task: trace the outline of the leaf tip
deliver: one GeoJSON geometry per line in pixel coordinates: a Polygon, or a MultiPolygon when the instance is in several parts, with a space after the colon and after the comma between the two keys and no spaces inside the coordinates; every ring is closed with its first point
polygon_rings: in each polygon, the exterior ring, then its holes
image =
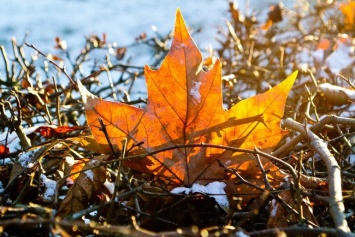
{"type": "Polygon", "coordinates": [[[84,102],[84,106],[87,102],[88,98],[96,99],[95,98],[97,97],[94,95],[86,89],[83,85],[79,79],[77,82],[77,83],[79,91],[80,95],[81,93],[83,104],[84,102]]]}
{"type": "Polygon", "coordinates": [[[176,18],[178,18],[182,16],[182,14],[180,9],[179,6],[176,10],[176,18]]]}
{"type": "Polygon", "coordinates": [[[298,73],[298,70],[295,70],[291,75],[295,77],[297,77],[298,73]]]}
{"type": "Polygon", "coordinates": [[[287,78],[293,78],[291,79],[292,81],[293,84],[296,79],[298,74],[298,70],[296,70],[287,78]]]}
{"type": "Polygon", "coordinates": [[[183,25],[185,26],[185,22],[182,14],[180,8],[177,8],[176,13],[176,17],[175,22],[176,26],[183,25]]]}

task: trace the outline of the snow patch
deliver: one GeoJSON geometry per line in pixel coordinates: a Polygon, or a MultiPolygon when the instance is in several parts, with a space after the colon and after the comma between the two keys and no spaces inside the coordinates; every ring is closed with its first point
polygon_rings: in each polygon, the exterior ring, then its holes
{"type": "Polygon", "coordinates": [[[114,183],[110,182],[106,180],[104,184],[108,191],[109,191],[112,195],[114,191],[114,183]]]}
{"type": "Polygon", "coordinates": [[[202,84],[203,83],[194,81],[192,82],[193,86],[190,90],[190,96],[192,96],[193,100],[194,103],[196,104],[200,103],[201,99],[201,95],[199,91],[200,89],[200,87],[202,84]]]}
{"type": "Polygon", "coordinates": [[[41,174],[40,178],[42,183],[44,184],[45,188],[45,190],[43,194],[44,201],[46,201],[50,202],[54,200],[56,187],[56,182],[53,180],[49,179],[43,174],[41,174]]]}
{"type": "Polygon", "coordinates": [[[332,54],[327,57],[326,61],[326,65],[328,66],[332,73],[336,74],[341,73],[342,69],[347,67],[354,62],[354,59],[351,54],[351,47],[349,47],[349,41],[344,42],[344,44],[339,38],[337,42],[338,47],[337,48],[332,54]]]}
{"type": "Polygon", "coordinates": [[[69,167],[70,165],[70,167],[74,165],[75,164],[75,160],[74,157],[70,156],[66,156],[65,159],[66,165],[67,163],[69,167]]]}
{"type": "Polygon", "coordinates": [[[355,117],[355,105],[353,104],[351,105],[350,105],[348,109],[339,114],[339,118],[340,117],[350,118],[355,117]]]}
{"type": "Polygon", "coordinates": [[[84,215],[82,218],[82,219],[86,225],[90,225],[91,221],[91,220],[87,218],[86,219],[84,215]]]}
{"type": "Polygon", "coordinates": [[[220,182],[217,181],[210,183],[205,186],[197,183],[193,184],[191,188],[181,187],[174,188],[171,192],[171,193],[176,194],[180,194],[199,193],[206,194],[215,199],[219,206],[228,213],[229,213],[229,202],[225,192],[224,189],[227,185],[223,182],[220,182]]]}
{"type": "Polygon", "coordinates": [[[25,152],[20,153],[18,159],[19,164],[20,162],[21,167],[25,168],[29,168],[33,167],[32,159],[33,159],[35,153],[42,148],[39,148],[25,152]]]}
{"type": "Polygon", "coordinates": [[[272,209],[271,214],[270,212],[270,217],[272,217],[276,216],[277,210],[278,209],[276,200],[274,198],[271,203],[272,209]]]}
{"type": "Polygon", "coordinates": [[[93,170],[87,170],[84,172],[87,177],[91,180],[93,181],[94,179],[94,175],[92,171],[93,170]]]}
{"type": "MultiPolygon", "coordinates": [[[[19,144],[20,141],[16,132],[14,131],[10,133],[6,132],[2,133],[0,133],[0,144],[6,144],[10,151],[11,152],[15,150],[16,150],[16,145],[19,144]]],[[[23,132],[27,135],[31,134],[32,133],[41,126],[36,126],[28,128],[23,128],[23,132]]]]}
{"type": "Polygon", "coordinates": [[[347,158],[348,162],[352,165],[354,165],[355,163],[355,154],[350,154],[347,158]]]}
{"type": "Polygon", "coordinates": [[[188,194],[192,191],[191,190],[190,188],[182,187],[177,187],[172,190],[171,191],[172,194],[188,194]]]}

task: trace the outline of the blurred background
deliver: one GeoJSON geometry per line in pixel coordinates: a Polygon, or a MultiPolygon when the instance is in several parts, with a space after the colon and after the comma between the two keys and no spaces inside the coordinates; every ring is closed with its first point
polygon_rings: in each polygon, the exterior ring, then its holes
{"type": "MultiPolygon", "coordinates": [[[[173,28],[176,8],[180,8],[189,27],[195,31],[201,29],[199,33],[194,35],[194,39],[201,49],[216,44],[215,38],[218,26],[225,26],[224,22],[228,17],[229,0],[202,0],[198,1],[178,0],[157,0],[153,1],[137,0],[124,1],[68,0],[46,1],[8,0],[2,0],[0,11],[0,45],[4,45],[7,50],[11,50],[11,38],[15,37],[19,44],[28,33],[26,41],[47,53],[52,50],[55,44],[55,37],[59,37],[67,42],[68,51],[79,50],[85,40],[85,36],[93,34],[101,35],[107,33],[107,41],[116,43],[121,46],[129,45],[141,33],[145,32],[148,38],[154,34],[152,28],[153,24],[161,35],[167,35],[173,28]]],[[[276,0],[240,0],[234,2],[242,12],[248,11],[251,13],[267,15],[267,9],[271,4],[280,2],[276,0]]],[[[281,1],[286,5],[293,5],[294,0],[281,1]]]]}

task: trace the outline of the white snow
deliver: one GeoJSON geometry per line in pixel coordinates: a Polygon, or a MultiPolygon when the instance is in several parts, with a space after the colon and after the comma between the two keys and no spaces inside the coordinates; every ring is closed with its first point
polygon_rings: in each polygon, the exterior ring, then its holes
{"type": "Polygon", "coordinates": [[[352,165],[354,165],[355,163],[355,154],[350,154],[347,158],[348,162],[352,165]]]}
{"type": "Polygon", "coordinates": [[[84,215],[82,218],[82,219],[86,225],[89,225],[91,222],[91,220],[87,218],[86,219],[84,215]]]}
{"type": "Polygon", "coordinates": [[[333,85],[329,83],[321,83],[323,84],[319,85],[319,90],[325,94],[333,95],[336,96],[341,94],[341,93],[345,94],[348,98],[349,100],[354,101],[355,101],[355,90],[347,89],[339,86],[333,85]]]}
{"type": "Polygon", "coordinates": [[[200,89],[200,87],[202,84],[203,83],[194,81],[192,82],[193,86],[190,90],[190,96],[192,96],[193,100],[194,103],[196,104],[200,103],[201,99],[201,95],[199,91],[200,89]]]}
{"type": "Polygon", "coordinates": [[[172,190],[171,191],[172,194],[188,194],[192,191],[191,190],[190,188],[182,187],[177,187],[172,190]]]}
{"type": "Polygon", "coordinates": [[[248,237],[250,236],[246,234],[242,231],[238,231],[234,233],[234,236],[237,237],[248,237]]]}
{"type": "MultiPolygon", "coordinates": [[[[5,132],[0,134],[0,144],[6,145],[4,144],[6,144],[10,151],[11,152],[16,151],[15,146],[19,144],[20,141],[16,132],[14,131],[10,133],[5,132]]],[[[27,128],[23,128],[23,132],[27,135],[31,134],[32,133],[41,126],[35,126],[33,127],[27,128]]]]}
{"type": "Polygon", "coordinates": [[[0,180],[0,194],[4,192],[4,190],[2,182],[0,180]]]}
{"type": "Polygon", "coordinates": [[[351,47],[349,47],[350,40],[348,40],[344,42],[342,42],[340,38],[336,41],[338,46],[336,49],[332,54],[328,56],[326,60],[326,64],[329,68],[333,74],[337,74],[341,72],[341,70],[347,67],[352,63],[354,62],[354,58],[351,54],[351,47]]]}
{"type": "Polygon", "coordinates": [[[70,156],[66,156],[65,159],[65,163],[68,164],[69,167],[73,166],[75,164],[75,160],[74,157],[70,156]]]}
{"type": "Polygon", "coordinates": [[[94,175],[92,171],[93,170],[87,170],[84,172],[89,179],[93,181],[94,179],[94,175]]]}
{"type": "Polygon", "coordinates": [[[56,187],[56,181],[49,179],[43,174],[41,174],[40,178],[45,187],[45,190],[43,194],[44,201],[46,201],[50,202],[54,199],[56,187]]]}
{"type": "Polygon", "coordinates": [[[350,118],[355,117],[355,105],[353,104],[351,104],[347,110],[342,112],[342,113],[339,114],[339,118],[340,117],[350,118]]]}
{"type": "Polygon", "coordinates": [[[225,192],[224,189],[227,185],[223,182],[220,182],[217,181],[210,183],[205,186],[197,183],[193,184],[191,188],[181,187],[174,188],[171,192],[171,193],[176,194],[180,194],[199,193],[206,194],[215,199],[219,206],[228,213],[229,211],[229,202],[225,192]]]}
{"type": "Polygon", "coordinates": [[[272,208],[271,206],[271,208],[272,210],[270,214],[270,217],[274,217],[276,215],[278,207],[277,208],[277,203],[275,199],[273,199],[271,203],[272,208]]]}
{"type": "Polygon", "coordinates": [[[194,193],[200,193],[209,194],[209,192],[207,188],[207,186],[202,185],[195,183],[191,188],[191,192],[194,193]]]}
{"type": "Polygon", "coordinates": [[[39,151],[37,150],[42,148],[37,148],[37,149],[32,150],[25,152],[20,153],[18,159],[18,161],[23,168],[31,168],[33,166],[32,159],[34,156],[35,152],[39,151]]]}
{"type": "Polygon", "coordinates": [[[104,184],[110,193],[113,194],[114,190],[114,183],[110,182],[106,180],[104,184]]]}

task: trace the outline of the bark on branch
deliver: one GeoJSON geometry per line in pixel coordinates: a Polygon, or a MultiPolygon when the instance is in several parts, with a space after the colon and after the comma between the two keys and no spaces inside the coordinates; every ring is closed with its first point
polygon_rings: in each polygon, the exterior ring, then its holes
{"type": "Polygon", "coordinates": [[[327,168],[328,173],[329,191],[329,205],[330,213],[332,217],[337,230],[339,236],[355,236],[355,235],[351,233],[345,218],[344,211],[345,209],[343,201],[341,181],[341,169],[338,164],[334,157],[329,150],[325,142],[314,133],[310,130],[306,129],[304,126],[290,118],[289,118],[284,121],[284,125],[291,129],[298,131],[302,137],[306,137],[310,139],[311,145],[320,156],[327,168]]]}

